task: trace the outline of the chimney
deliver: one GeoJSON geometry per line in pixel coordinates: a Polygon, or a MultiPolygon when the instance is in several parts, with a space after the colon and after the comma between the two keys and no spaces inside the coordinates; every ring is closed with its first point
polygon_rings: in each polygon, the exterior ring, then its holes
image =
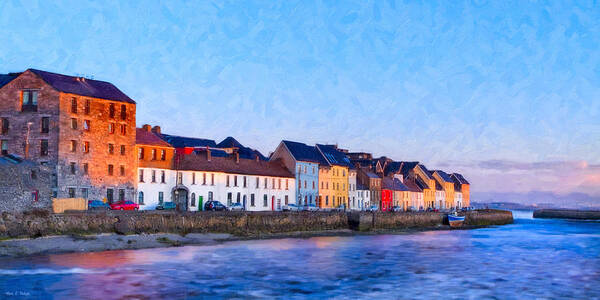
{"type": "Polygon", "coordinates": [[[154,132],[156,134],[161,134],[161,130],[160,126],[155,126],[152,128],[152,132],[154,132]]]}
{"type": "Polygon", "coordinates": [[[143,130],[147,132],[150,132],[151,130],[151,126],[148,124],[144,124],[142,127],[143,130]]]}
{"type": "Polygon", "coordinates": [[[235,162],[239,164],[239,152],[237,148],[234,148],[233,150],[232,157],[234,158],[235,162]]]}
{"type": "Polygon", "coordinates": [[[211,151],[207,145],[206,149],[207,161],[209,161],[210,163],[211,159],[211,151]]]}

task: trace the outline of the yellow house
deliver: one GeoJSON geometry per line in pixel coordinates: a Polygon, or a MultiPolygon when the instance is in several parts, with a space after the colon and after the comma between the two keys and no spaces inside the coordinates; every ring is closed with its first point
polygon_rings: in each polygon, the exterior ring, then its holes
{"type": "Polygon", "coordinates": [[[349,181],[348,177],[351,164],[349,159],[343,152],[339,151],[337,147],[333,145],[325,145],[317,144],[316,147],[324,158],[328,165],[319,167],[319,180],[320,186],[319,194],[321,202],[320,207],[325,208],[334,208],[343,204],[348,209],[349,189],[349,181]]]}
{"type": "Polygon", "coordinates": [[[454,203],[454,182],[452,178],[448,174],[443,171],[439,170],[435,170],[431,172],[433,176],[439,183],[443,188],[445,192],[445,197],[446,201],[445,206],[447,208],[456,207],[456,203],[454,203]]]}

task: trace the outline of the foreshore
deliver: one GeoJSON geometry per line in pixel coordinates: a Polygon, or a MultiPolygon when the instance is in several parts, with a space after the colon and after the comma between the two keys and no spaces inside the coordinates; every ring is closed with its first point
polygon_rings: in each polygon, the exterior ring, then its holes
{"type": "MultiPolygon", "coordinates": [[[[212,245],[227,241],[257,239],[288,238],[308,238],[318,236],[345,236],[361,234],[403,234],[420,231],[437,230],[450,230],[449,226],[444,224],[445,214],[425,212],[419,213],[312,212],[272,213],[219,213],[129,212],[103,212],[101,213],[81,213],[59,214],[27,213],[18,215],[5,213],[0,215],[0,257],[11,257],[74,252],[90,252],[110,250],[152,248],[191,245],[212,245]]],[[[478,228],[493,225],[502,225],[512,223],[512,213],[505,211],[489,210],[467,212],[464,229],[478,228]]]]}
{"type": "Polygon", "coordinates": [[[600,211],[590,211],[578,210],[556,209],[542,209],[538,210],[535,210],[533,214],[533,218],[554,218],[567,219],[590,220],[600,220],[600,211]]]}

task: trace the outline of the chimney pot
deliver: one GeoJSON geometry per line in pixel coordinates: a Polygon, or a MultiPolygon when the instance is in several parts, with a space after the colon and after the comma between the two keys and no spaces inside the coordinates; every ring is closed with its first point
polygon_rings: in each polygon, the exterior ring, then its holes
{"type": "Polygon", "coordinates": [[[161,134],[161,130],[160,126],[155,126],[152,128],[152,132],[156,133],[157,134],[161,134]]]}
{"type": "Polygon", "coordinates": [[[207,161],[209,161],[210,163],[211,159],[211,152],[208,146],[206,148],[207,157],[207,161]]]}
{"type": "Polygon", "coordinates": [[[151,131],[151,126],[148,124],[144,124],[142,127],[143,130],[149,132],[151,131]]]}

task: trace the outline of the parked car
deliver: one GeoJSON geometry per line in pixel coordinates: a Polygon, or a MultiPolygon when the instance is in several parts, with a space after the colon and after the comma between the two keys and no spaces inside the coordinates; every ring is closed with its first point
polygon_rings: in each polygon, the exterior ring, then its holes
{"type": "Polygon", "coordinates": [[[173,202],[165,202],[161,204],[159,204],[156,206],[156,210],[172,210],[176,209],[176,204],[173,202]]]}
{"type": "Polygon", "coordinates": [[[110,204],[110,208],[113,210],[139,210],[139,205],[131,201],[120,201],[110,204]]]}
{"type": "Polygon", "coordinates": [[[392,212],[399,212],[403,211],[402,207],[398,206],[393,206],[391,209],[392,212]]]}
{"type": "Polygon", "coordinates": [[[376,205],[373,205],[369,206],[366,210],[366,211],[373,212],[378,211],[378,206],[376,205]]]}
{"type": "Polygon", "coordinates": [[[88,203],[88,210],[110,210],[111,208],[110,206],[102,201],[98,200],[89,200],[88,203]]]}
{"type": "Polygon", "coordinates": [[[300,211],[301,209],[296,204],[290,203],[288,204],[283,206],[282,209],[284,211],[300,211]]]}
{"type": "Polygon", "coordinates": [[[209,201],[205,203],[204,208],[205,211],[226,211],[227,209],[227,207],[220,202],[215,200],[211,201],[209,201]]]}
{"type": "Polygon", "coordinates": [[[228,209],[228,210],[233,211],[244,211],[245,209],[241,204],[236,202],[237,203],[233,203],[228,209]]]}
{"type": "Polygon", "coordinates": [[[318,211],[319,209],[315,204],[309,203],[311,204],[307,204],[302,207],[302,210],[307,211],[318,211]]]}
{"type": "Polygon", "coordinates": [[[335,208],[334,209],[334,210],[339,211],[345,211],[346,209],[346,208],[345,204],[342,204],[340,205],[335,208]]]}

